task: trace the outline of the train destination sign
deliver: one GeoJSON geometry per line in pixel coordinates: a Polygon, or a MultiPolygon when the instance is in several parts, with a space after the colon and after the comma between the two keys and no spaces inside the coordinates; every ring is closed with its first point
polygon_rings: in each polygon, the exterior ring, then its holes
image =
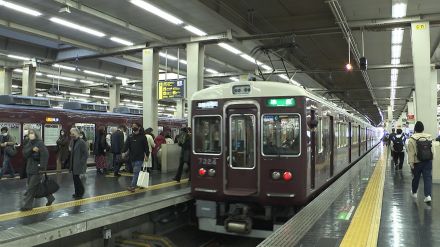
{"type": "Polygon", "coordinates": [[[183,79],[178,79],[180,80],[175,80],[159,81],[158,84],[158,98],[159,100],[163,99],[184,98],[185,89],[184,84],[185,84],[183,79]]]}
{"type": "Polygon", "coordinates": [[[296,102],[294,98],[276,98],[274,99],[267,99],[266,104],[267,106],[272,107],[294,107],[296,104],[296,102]]]}

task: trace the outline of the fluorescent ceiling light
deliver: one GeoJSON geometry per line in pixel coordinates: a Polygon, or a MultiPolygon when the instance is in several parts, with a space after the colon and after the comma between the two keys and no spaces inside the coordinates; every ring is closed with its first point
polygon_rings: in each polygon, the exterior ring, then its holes
{"type": "Polygon", "coordinates": [[[17,85],[13,85],[10,87],[15,88],[16,88],[16,89],[20,87],[17,85]]]}
{"type": "Polygon", "coordinates": [[[401,47],[403,46],[399,45],[392,45],[391,48],[391,58],[400,58],[401,54],[401,47]]]}
{"type": "Polygon", "coordinates": [[[133,104],[129,104],[125,103],[125,106],[129,107],[140,108],[141,106],[133,104]]]}
{"type": "Polygon", "coordinates": [[[116,37],[111,37],[110,40],[114,41],[114,42],[122,44],[127,46],[131,46],[135,44],[134,43],[130,41],[126,40],[116,37]]]}
{"type": "Polygon", "coordinates": [[[22,73],[24,71],[21,69],[14,69],[13,71],[18,73],[22,73]]]}
{"type": "Polygon", "coordinates": [[[394,3],[392,7],[392,17],[395,18],[401,18],[406,16],[407,4],[405,3],[394,3]]]}
{"type": "Polygon", "coordinates": [[[0,1],[0,6],[2,5],[13,10],[37,17],[43,15],[40,12],[26,7],[9,2],[5,1],[0,1]]]}
{"type": "Polygon", "coordinates": [[[243,54],[239,56],[243,57],[242,58],[250,62],[255,63],[256,63],[255,59],[250,56],[246,54],[243,54]]]}
{"type": "Polygon", "coordinates": [[[398,69],[394,68],[392,69],[391,70],[391,75],[398,75],[398,69]]]}
{"type": "Polygon", "coordinates": [[[262,64],[261,66],[264,70],[271,71],[273,70],[273,68],[265,64],[262,64]]]}
{"type": "Polygon", "coordinates": [[[47,77],[57,79],[69,81],[77,81],[77,79],[68,77],[66,77],[55,75],[48,74],[47,77]]]}
{"type": "Polygon", "coordinates": [[[209,68],[207,69],[206,70],[206,71],[212,74],[218,74],[219,72],[215,70],[209,68]]]}
{"type": "Polygon", "coordinates": [[[37,77],[38,76],[41,76],[44,75],[40,72],[36,72],[37,77]]]}
{"type": "Polygon", "coordinates": [[[392,59],[391,60],[391,64],[394,65],[400,64],[400,59],[398,58],[394,58],[392,59]]]}
{"type": "Polygon", "coordinates": [[[235,82],[238,82],[240,80],[238,78],[234,77],[229,77],[229,79],[235,82]]]}
{"type": "Polygon", "coordinates": [[[187,61],[182,59],[180,60],[179,61],[179,62],[186,65],[187,63],[187,61]]]}
{"type": "Polygon", "coordinates": [[[71,92],[69,94],[74,96],[89,97],[91,96],[87,94],[86,94],[71,92]]]}
{"type": "Polygon", "coordinates": [[[63,96],[56,96],[50,95],[46,95],[47,98],[54,98],[59,99],[63,99],[63,96]]]}
{"type": "Polygon", "coordinates": [[[13,59],[14,59],[27,61],[32,59],[30,58],[21,56],[13,55],[10,54],[6,56],[13,59]]]}
{"type": "Polygon", "coordinates": [[[100,37],[104,37],[105,35],[105,34],[101,32],[84,26],[76,24],[72,22],[62,19],[55,17],[53,17],[49,19],[51,21],[64,26],[81,31],[86,33],[100,37]]]}
{"type": "Polygon", "coordinates": [[[143,104],[143,101],[133,100],[131,101],[134,103],[143,104]]]}
{"type": "Polygon", "coordinates": [[[177,57],[171,55],[161,52],[158,54],[162,57],[172,60],[177,60],[177,57]]]}
{"type": "Polygon", "coordinates": [[[58,64],[54,64],[51,66],[58,68],[60,68],[72,71],[76,71],[76,68],[68,66],[58,64]]]}
{"type": "Polygon", "coordinates": [[[224,43],[219,43],[218,45],[223,48],[237,55],[242,53],[241,51],[233,47],[228,44],[224,43]]]}
{"type": "Polygon", "coordinates": [[[207,34],[207,33],[191,25],[187,25],[183,28],[199,36],[206,36],[207,34]]]}
{"type": "Polygon", "coordinates": [[[95,82],[88,80],[80,80],[81,83],[88,84],[94,84],[95,82]]]}
{"type": "Polygon", "coordinates": [[[90,74],[103,77],[109,78],[113,78],[113,76],[111,75],[101,73],[87,70],[84,70],[84,73],[89,74],[90,74]]]}
{"type": "Polygon", "coordinates": [[[93,98],[102,99],[109,99],[109,97],[96,95],[92,95],[91,97],[93,98]]]}
{"type": "Polygon", "coordinates": [[[398,28],[394,29],[393,28],[392,35],[392,43],[393,45],[398,44],[402,44],[403,39],[404,29],[398,28]]]}
{"type": "Polygon", "coordinates": [[[176,25],[180,25],[183,24],[183,21],[176,17],[162,10],[157,7],[146,2],[141,0],[131,0],[131,3],[151,13],[168,21],[176,25]]]}
{"type": "Polygon", "coordinates": [[[125,80],[128,81],[129,79],[128,78],[120,77],[116,77],[116,79],[123,81],[125,80]]]}
{"type": "Polygon", "coordinates": [[[283,79],[288,81],[290,79],[284,74],[279,74],[278,76],[283,79]]]}

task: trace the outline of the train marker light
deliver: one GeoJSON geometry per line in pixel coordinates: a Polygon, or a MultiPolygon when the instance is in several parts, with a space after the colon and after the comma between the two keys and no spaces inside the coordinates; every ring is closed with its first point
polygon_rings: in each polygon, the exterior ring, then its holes
{"type": "Polygon", "coordinates": [[[274,171],[273,173],[272,171],[272,178],[273,180],[277,180],[280,179],[281,175],[282,174],[278,171],[274,171]]]}
{"type": "Polygon", "coordinates": [[[214,176],[216,172],[215,169],[211,169],[213,168],[209,169],[208,174],[209,176],[213,177],[214,176]]]}
{"type": "Polygon", "coordinates": [[[270,107],[294,107],[296,104],[296,102],[294,98],[280,98],[278,99],[269,99],[266,101],[266,105],[270,107]]]}
{"type": "Polygon", "coordinates": [[[287,171],[283,173],[283,179],[286,181],[290,181],[292,178],[293,177],[291,172],[287,171]]]}
{"type": "Polygon", "coordinates": [[[347,71],[351,71],[353,68],[351,64],[349,63],[345,65],[345,68],[347,71]]]}
{"type": "Polygon", "coordinates": [[[204,176],[206,173],[207,172],[206,169],[202,168],[201,167],[198,171],[198,172],[200,176],[204,176]]]}

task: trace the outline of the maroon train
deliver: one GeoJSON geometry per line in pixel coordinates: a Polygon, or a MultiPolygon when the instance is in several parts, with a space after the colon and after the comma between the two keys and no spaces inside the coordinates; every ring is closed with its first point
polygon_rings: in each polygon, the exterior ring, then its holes
{"type": "MultiPolygon", "coordinates": [[[[102,112],[79,110],[57,109],[46,107],[25,106],[26,103],[20,102],[14,102],[15,105],[0,105],[0,128],[6,126],[17,143],[21,144],[23,137],[23,129],[28,129],[32,128],[38,131],[49,151],[50,156],[49,160],[48,169],[56,169],[56,140],[58,139],[60,128],[69,131],[71,127],[75,126],[81,129],[86,135],[87,140],[90,145],[90,152],[92,155],[92,148],[95,137],[96,130],[101,126],[105,126],[107,130],[111,127],[116,127],[120,125],[126,125],[130,129],[131,124],[135,122],[142,122],[142,116],[138,115],[102,112]]],[[[181,128],[186,126],[186,120],[181,120],[162,118],[158,120],[159,130],[163,130],[172,133],[177,133],[181,128]]],[[[11,161],[16,172],[21,171],[23,164],[22,149],[21,145],[18,149],[18,153],[11,161]]],[[[35,102],[44,102],[44,99],[14,97],[11,101],[20,101],[24,99],[31,99],[35,102]]],[[[102,105],[82,104],[78,104],[84,109],[92,110],[102,105]]],[[[0,96],[0,103],[4,102],[4,97],[0,96]]]]}
{"type": "Polygon", "coordinates": [[[200,229],[210,231],[233,234],[247,234],[247,236],[264,237],[292,216],[298,209],[306,204],[339,175],[348,168],[350,164],[367,152],[378,142],[377,130],[367,122],[308,92],[302,88],[290,84],[263,81],[265,82],[242,82],[223,84],[196,92],[191,100],[191,114],[193,131],[192,178],[191,184],[193,196],[196,200],[196,210],[200,229]]]}

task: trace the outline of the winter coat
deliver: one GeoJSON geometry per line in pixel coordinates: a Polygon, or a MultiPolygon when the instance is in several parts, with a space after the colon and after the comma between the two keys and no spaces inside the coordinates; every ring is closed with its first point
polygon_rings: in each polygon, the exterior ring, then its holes
{"type": "Polygon", "coordinates": [[[95,141],[94,148],[94,155],[105,155],[106,150],[108,149],[106,141],[106,136],[103,134],[98,134],[95,141]]]}
{"type": "Polygon", "coordinates": [[[61,162],[65,162],[69,157],[69,140],[67,136],[63,136],[58,139],[56,143],[57,145],[57,154],[60,159],[61,162]]]}
{"type": "Polygon", "coordinates": [[[79,138],[75,141],[76,140],[71,140],[69,147],[69,149],[71,152],[69,163],[70,167],[69,168],[70,171],[75,175],[85,174],[87,166],[88,152],[87,144],[86,143],[83,139],[79,138]]]}
{"type": "Polygon", "coordinates": [[[118,130],[112,134],[111,137],[111,152],[115,154],[121,154],[122,151],[124,147],[124,135],[122,131],[120,130],[118,130]]]}
{"type": "Polygon", "coordinates": [[[160,149],[162,144],[166,144],[166,141],[164,136],[160,135],[158,135],[154,140],[155,145],[153,149],[153,155],[156,155],[159,150],[160,149]]]}
{"type": "Polygon", "coordinates": [[[23,156],[26,162],[26,173],[29,175],[35,175],[39,173],[40,171],[44,171],[47,170],[49,155],[48,151],[42,140],[36,139],[34,140],[29,140],[25,146],[23,148],[23,156]],[[38,152],[34,152],[32,148],[36,147],[40,150],[38,152]]]}

